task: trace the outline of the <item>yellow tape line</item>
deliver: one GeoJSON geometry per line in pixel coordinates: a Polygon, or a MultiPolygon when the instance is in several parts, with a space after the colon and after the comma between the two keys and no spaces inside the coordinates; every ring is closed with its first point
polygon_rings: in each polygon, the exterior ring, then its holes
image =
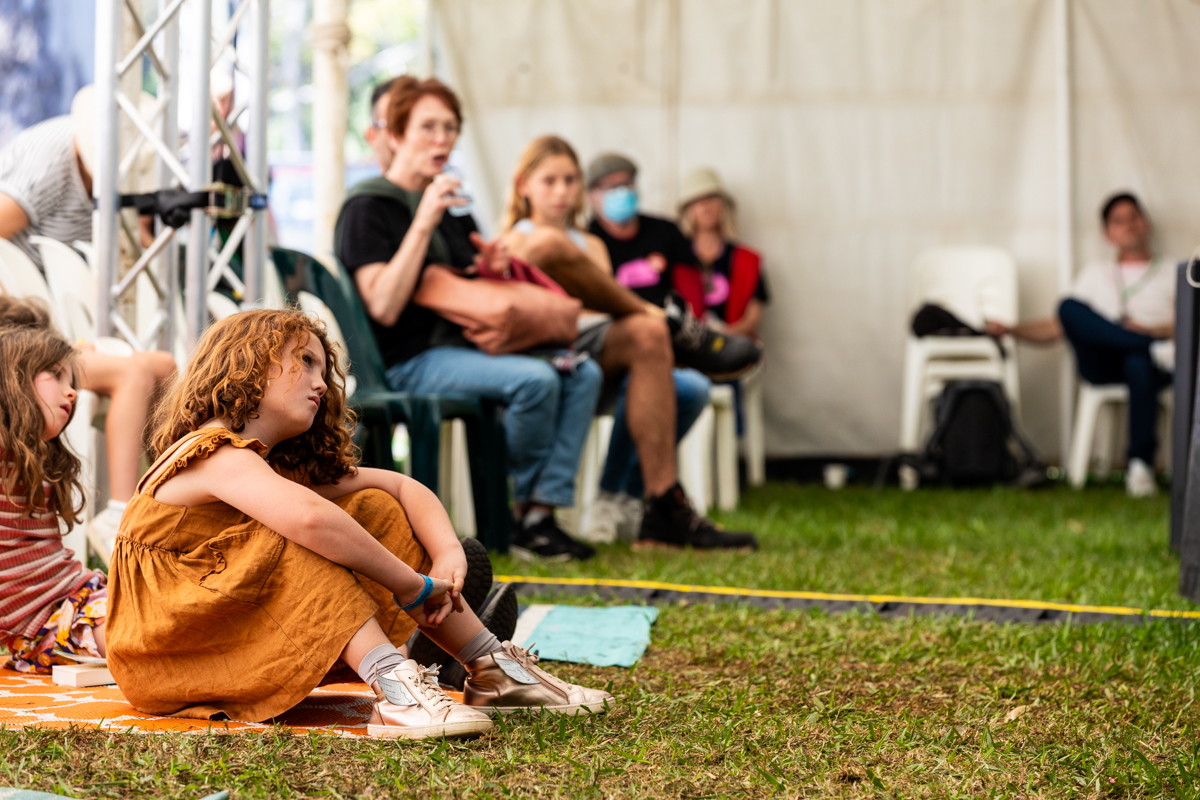
{"type": "Polygon", "coordinates": [[[879,603],[904,603],[938,605],[964,605],[1005,607],[1116,615],[1200,619],[1200,611],[1181,611],[1154,609],[1147,611],[1131,607],[1082,605],[1026,600],[975,598],[914,597],[893,595],[827,593],[804,591],[763,590],[716,586],[700,586],[640,580],[542,577],[497,575],[495,579],[499,582],[580,586],[607,586],[737,596],[879,603]]]}

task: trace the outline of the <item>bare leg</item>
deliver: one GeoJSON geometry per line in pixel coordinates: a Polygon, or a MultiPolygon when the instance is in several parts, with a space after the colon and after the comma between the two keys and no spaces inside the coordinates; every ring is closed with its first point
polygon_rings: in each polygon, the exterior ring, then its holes
{"type": "Polygon", "coordinates": [[[376,619],[372,617],[366,621],[360,629],[355,633],[342,652],[341,659],[345,664],[356,671],[364,658],[370,651],[382,645],[391,645],[390,641],[383,631],[376,619]]]}
{"type": "Polygon", "coordinates": [[[142,437],[146,427],[151,401],[156,383],[172,374],[175,367],[171,354],[160,352],[138,353],[131,357],[111,356],[94,352],[85,352],[80,355],[82,388],[110,398],[106,427],[111,497],[124,503],[133,497],[139,473],[139,462],[142,451],[142,437]]]}
{"type": "Polygon", "coordinates": [[[464,604],[464,610],[460,612],[452,612],[437,628],[421,627],[420,631],[450,655],[454,655],[459,653],[484,627],[473,611],[464,604]]]}
{"type": "Polygon", "coordinates": [[[599,362],[607,375],[616,376],[628,370],[629,378],[626,403],[627,423],[641,462],[646,493],[648,497],[660,496],[676,483],[677,477],[674,436],[676,427],[675,391],[672,375],[674,359],[669,333],[665,323],[643,314],[630,316],[614,321],[607,335],[599,362]]]}
{"type": "Polygon", "coordinates": [[[97,647],[98,652],[101,657],[105,657],[107,653],[106,649],[105,632],[105,623],[102,622],[93,628],[93,634],[97,647]]]}
{"type": "Polygon", "coordinates": [[[529,236],[524,256],[562,286],[568,294],[581,300],[587,309],[609,314],[618,319],[626,316],[647,312],[647,304],[635,294],[619,284],[594,263],[580,250],[564,236],[553,231],[548,235],[539,235],[540,231],[529,236]]]}

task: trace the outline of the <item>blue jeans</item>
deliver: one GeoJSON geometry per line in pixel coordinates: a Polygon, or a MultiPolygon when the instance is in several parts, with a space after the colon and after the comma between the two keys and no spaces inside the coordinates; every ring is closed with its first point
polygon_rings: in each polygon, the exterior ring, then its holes
{"type": "Polygon", "coordinates": [[[1138,458],[1152,466],[1157,446],[1156,427],[1158,411],[1158,393],[1172,382],[1172,376],[1157,368],[1150,355],[1149,348],[1154,339],[1147,335],[1130,331],[1104,318],[1083,302],[1069,297],[1060,304],[1059,316],[1064,332],[1074,351],[1078,368],[1083,379],[1095,385],[1124,383],[1129,388],[1129,435],[1128,458],[1138,458]]]}
{"type": "MultiPolygon", "coordinates": [[[[626,414],[627,376],[624,381],[614,414],[614,425],[605,467],[600,484],[602,490],[614,493],[622,492],[634,497],[641,497],[644,493],[644,481],[636,449],[628,428],[626,414]]],[[[673,369],[677,411],[676,441],[682,438],[708,404],[711,380],[693,369],[673,369]]]]}
{"type": "Polygon", "coordinates": [[[479,351],[455,347],[440,347],[431,349],[386,371],[392,389],[417,394],[458,393],[482,396],[506,405],[505,427],[515,500],[519,503],[536,503],[559,507],[573,506],[575,477],[602,384],[602,370],[592,359],[582,362],[573,375],[562,375],[544,360],[522,355],[490,356],[479,351]]]}

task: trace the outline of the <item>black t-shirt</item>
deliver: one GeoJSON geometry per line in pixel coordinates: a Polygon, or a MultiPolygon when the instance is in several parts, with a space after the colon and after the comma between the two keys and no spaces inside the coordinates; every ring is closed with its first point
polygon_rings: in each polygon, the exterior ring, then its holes
{"type": "MultiPolygon", "coordinates": [[[[726,307],[730,294],[732,257],[734,245],[727,243],[721,254],[711,265],[711,273],[707,273],[702,268],[701,272],[705,279],[704,286],[706,307],[709,313],[721,320],[725,319],[726,307]]],[[[765,304],[770,300],[765,274],[760,265],[758,282],[755,288],[753,298],[765,304]]]]}
{"type": "MultiPolygon", "coordinates": [[[[412,222],[412,214],[404,203],[396,199],[372,195],[360,195],[347,201],[343,214],[343,226],[338,258],[351,274],[364,265],[389,262],[397,251],[412,222]]],[[[442,318],[430,310],[410,302],[404,308],[395,324],[386,327],[371,318],[370,323],[387,367],[404,362],[436,345],[470,346],[463,337],[460,327],[442,318]]],[[[456,217],[446,213],[438,227],[450,251],[450,266],[463,269],[472,265],[476,250],[468,235],[478,229],[471,216],[456,217]]],[[[422,270],[431,263],[428,256],[422,270]]]]}
{"type": "Polygon", "coordinates": [[[606,246],[613,266],[613,273],[616,280],[652,304],[663,306],[667,295],[672,289],[671,273],[674,266],[680,264],[698,267],[698,262],[688,241],[674,223],[666,219],[638,214],[638,232],[633,238],[625,240],[614,238],[593,219],[588,230],[600,238],[606,246]]]}

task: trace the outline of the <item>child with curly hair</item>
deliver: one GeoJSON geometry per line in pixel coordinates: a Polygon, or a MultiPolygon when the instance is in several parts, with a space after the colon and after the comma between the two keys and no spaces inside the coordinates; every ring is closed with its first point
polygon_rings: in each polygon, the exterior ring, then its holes
{"type": "Polygon", "coordinates": [[[0,642],[9,652],[3,666],[23,672],[48,673],[60,659],[55,650],[93,657],[103,656],[107,596],[105,575],[85,569],[63,545],[61,526],[69,530],[81,520],[83,494],[79,479],[80,463],[59,437],[72,417],[77,396],[75,369],[76,351],[61,337],[47,329],[10,326],[0,328],[0,411],[0,642]]]}
{"type": "Polygon", "coordinates": [[[264,721],[302,701],[341,660],[377,691],[367,732],[382,739],[479,734],[492,726],[487,714],[530,708],[562,713],[603,712],[611,702],[610,694],[562,682],[536,667],[536,657],[508,642],[499,642],[460,599],[467,564],[448,517],[432,491],[400,473],[357,467],[350,436],[352,417],[345,404],[343,373],[321,323],[296,310],[241,312],[213,325],[198,344],[189,371],[176,382],[160,407],[152,444],[159,457],[141,482],[122,522],[113,557],[107,638],[109,667],[127,699],[138,709],[154,714],[264,721]],[[416,627],[461,663],[467,672],[462,705],[441,690],[432,673],[398,650],[416,627]]]}

